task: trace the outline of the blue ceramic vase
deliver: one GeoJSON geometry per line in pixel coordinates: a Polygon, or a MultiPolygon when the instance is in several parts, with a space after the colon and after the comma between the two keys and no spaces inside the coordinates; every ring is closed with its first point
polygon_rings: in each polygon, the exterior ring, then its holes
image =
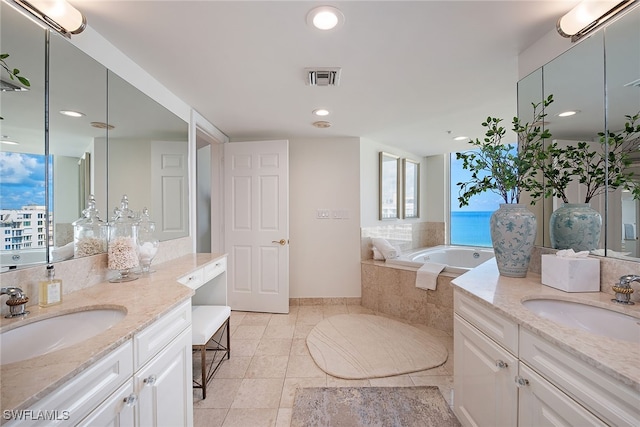
{"type": "Polygon", "coordinates": [[[531,256],[535,241],[537,229],[537,221],[535,215],[524,206],[519,204],[501,204],[498,210],[493,213],[490,219],[490,230],[496,261],[500,275],[519,278],[526,276],[530,262],[531,256]]]}
{"type": "Polygon", "coordinates": [[[602,218],[600,213],[596,210],[590,207],[588,203],[583,203],[573,204],[569,203],[563,205],[552,213],[550,217],[549,231],[551,243],[554,249],[572,249],[577,252],[580,251],[590,251],[598,248],[602,226],[602,218]]]}

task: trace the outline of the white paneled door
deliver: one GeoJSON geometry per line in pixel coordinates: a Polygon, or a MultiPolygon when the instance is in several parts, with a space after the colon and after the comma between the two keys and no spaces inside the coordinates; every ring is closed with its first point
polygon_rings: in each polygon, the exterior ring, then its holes
{"type": "Polygon", "coordinates": [[[288,205],[288,140],[273,141],[237,142],[224,144],[225,194],[225,249],[228,254],[228,298],[232,310],[280,313],[289,313],[289,240],[288,205]]]}

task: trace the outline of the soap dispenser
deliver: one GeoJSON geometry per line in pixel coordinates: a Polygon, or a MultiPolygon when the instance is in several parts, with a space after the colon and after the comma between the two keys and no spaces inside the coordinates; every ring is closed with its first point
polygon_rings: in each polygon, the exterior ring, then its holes
{"type": "Polygon", "coordinates": [[[47,279],[40,282],[39,291],[39,307],[46,307],[58,304],[62,302],[62,281],[59,279],[55,279],[54,265],[50,264],[46,266],[47,275],[47,279]]]}

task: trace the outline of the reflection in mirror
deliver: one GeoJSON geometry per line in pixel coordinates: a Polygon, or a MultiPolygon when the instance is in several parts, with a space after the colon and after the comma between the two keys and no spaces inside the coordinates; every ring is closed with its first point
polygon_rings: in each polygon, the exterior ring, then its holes
{"type": "Polygon", "coordinates": [[[400,203],[399,190],[400,174],[400,161],[399,157],[385,152],[380,152],[379,159],[379,217],[381,220],[390,219],[399,219],[400,203]]]}
{"type": "MultiPolygon", "coordinates": [[[[517,106],[518,116],[527,122],[526,118],[532,108],[532,104],[540,104],[543,99],[542,69],[541,67],[519,81],[517,87],[517,106]]],[[[537,232],[535,244],[538,246],[543,246],[545,232],[544,225],[542,220],[545,209],[552,209],[546,205],[550,202],[545,199],[536,201],[534,205],[531,204],[531,199],[525,192],[521,196],[521,203],[527,205],[527,208],[536,215],[537,221],[542,225],[537,227],[537,232]]]]}
{"type": "MultiPolygon", "coordinates": [[[[104,146],[106,139],[106,130],[100,124],[106,122],[107,92],[107,69],[74,46],[62,36],[52,32],[50,43],[49,80],[49,150],[53,165],[53,203],[51,209],[51,214],[53,225],[53,248],[51,252],[51,262],[74,258],[74,233],[72,223],[82,217],[82,212],[87,206],[89,195],[95,191],[95,186],[106,185],[93,179],[94,166],[91,162],[104,155],[104,146]]],[[[102,220],[106,219],[107,204],[95,204],[102,220]]],[[[92,251],[77,251],[75,256],[90,255],[100,252],[92,251]]]]}
{"type": "Polygon", "coordinates": [[[107,164],[108,192],[96,191],[96,201],[105,200],[109,209],[109,218],[124,194],[128,195],[129,207],[137,212],[142,212],[143,208],[148,208],[150,217],[156,224],[156,234],[160,241],[188,236],[188,124],[109,70],[108,77],[108,160],[107,164]]]}
{"type": "Polygon", "coordinates": [[[404,218],[419,218],[419,173],[420,163],[407,159],[403,159],[403,169],[404,173],[403,188],[403,201],[404,199],[403,214],[404,218]]]}
{"type": "Polygon", "coordinates": [[[2,242],[0,253],[0,271],[46,262],[47,226],[45,204],[45,149],[44,110],[45,30],[40,27],[3,2],[0,6],[1,53],[10,55],[4,60],[11,69],[16,68],[31,82],[28,90],[16,80],[11,78],[5,70],[1,68],[0,113],[1,140],[0,147],[0,235],[2,242]]]}
{"type": "MultiPolygon", "coordinates": [[[[546,110],[545,122],[552,135],[551,142],[556,143],[558,147],[576,146],[581,142],[586,142],[596,153],[604,153],[605,147],[600,143],[598,134],[604,131],[604,52],[603,47],[604,41],[603,32],[598,32],[589,37],[543,67],[543,76],[544,98],[553,94],[554,101],[546,110]],[[564,115],[573,110],[574,115],[564,115]]],[[[551,209],[543,209],[544,246],[562,248],[558,241],[551,241],[552,236],[564,236],[564,230],[556,228],[551,230],[551,218],[561,213],[557,210],[563,207],[562,199],[554,198],[551,202],[551,209]]],[[[580,183],[576,176],[565,190],[569,204],[585,204],[586,187],[580,183]]],[[[590,230],[584,234],[594,234],[596,243],[588,244],[589,248],[595,248],[595,253],[604,254],[604,233],[597,220],[595,225],[584,225],[585,229],[595,228],[594,232],[590,230]]],[[[600,222],[605,218],[605,198],[602,194],[590,199],[590,207],[596,210],[601,216],[600,222]]],[[[559,227],[565,221],[558,221],[553,223],[559,227]]],[[[580,244],[572,241],[573,245],[580,244]]]]}
{"type": "MultiPolygon", "coordinates": [[[[626,117],[640,113],[640,8],[636,8],[608,27],[605,32],[607,100],[607,127],[609,132],[618,133],[625,128],[626,117]]],[[[635,200],[631,192],[620,189],[608,194],[607,241],[607,255],[628,258],[640,258],[640,246],[638,226],[640,222],[640,201],[635,200]]],[[[640,186],[640,152],[637,148],[632,155],[632,162],[628,170],[637,177],[636,181],[640,186]]],[[[640,146],[640,135],[636,133],[630,137],[636,141],[636,146],[640,146]]]]}

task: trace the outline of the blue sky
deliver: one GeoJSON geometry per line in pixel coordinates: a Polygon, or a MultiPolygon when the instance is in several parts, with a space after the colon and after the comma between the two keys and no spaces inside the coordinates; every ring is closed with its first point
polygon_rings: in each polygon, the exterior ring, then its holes
{"type": "Polygon", "coordinates": [[[498,209],[500,204],[505,202],[499,194],[492,192],[486,192],[475,196],[470,199],[469,205],[462,208],[459,207],[458,196],[459,198],[460,188],[456,183],[468,181],[472,173],[462,168],[463,160],[457,160],[455,153],[452,153],[450,166],[451,176],[451,212],[464,211],[494,211],[498,209]]]}
{"type": "Polygon", "coordinates": [[[5,152],[0,152],[0,209],[19,209],[23,206],[31,204],[41,205],[45,205],[45,156],[39,155],[5,152]]]}

